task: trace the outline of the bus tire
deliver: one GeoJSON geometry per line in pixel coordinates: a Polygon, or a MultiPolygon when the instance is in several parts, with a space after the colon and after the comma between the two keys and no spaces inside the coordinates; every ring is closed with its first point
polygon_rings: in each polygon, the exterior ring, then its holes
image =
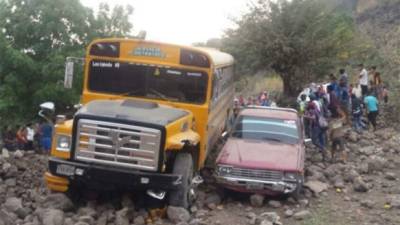
{"type": "Polygon", "coordinates": [[[187,153],[181,153],[176,156],[176,158],[174,162],[173,169],[172,173],[178,175],[182,175],[182,182],[179,188],[170,192],[169,197],[169,205],[173,206],[182,207],[187,209],[192,203],[194,199],[192,195],[193,195],[192,183],[193,175],[193,160],[191,154],[187,153]]]}

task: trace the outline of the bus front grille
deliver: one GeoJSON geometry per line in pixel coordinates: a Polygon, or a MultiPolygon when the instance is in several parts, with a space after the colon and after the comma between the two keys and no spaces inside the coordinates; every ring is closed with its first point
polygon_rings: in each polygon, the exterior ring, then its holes
{"type": "Polygon", "coordinates": [[[145,127],[129,125],[125,124],[84,119],[80,119],[77,124],[77,131],[75,149],[75,158],[76,160],[120,167],[125,167],[142,170],[155,171],[158,169],[158,165],[161,137],[161,131],[157,129],[145,127]]]}

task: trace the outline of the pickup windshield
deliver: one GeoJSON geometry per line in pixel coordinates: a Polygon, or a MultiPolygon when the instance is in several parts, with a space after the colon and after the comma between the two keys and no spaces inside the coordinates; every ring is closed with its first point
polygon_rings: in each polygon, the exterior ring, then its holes
{"type": "Polygon", "coordinates": [[[252,116],[239,116],[236,121],[234,128],[232,132],[232,136],[237,138],[258,140],[267,141],[279,142],[289,144],[294,144],[298,143],[299,139],[299,133],[297,128],[296,121],[292,120],[284,120],[272,118],[268,118],[252,116]]]}
{"type": "Polygon", "coordinates": [[[208,75],[204,72],[180,69],[176,68],[170,68],[135,64],[133,63],[97,60],[90,61],[89,70],[88,87],[90,91],[127,96],[141,97],[171,101],[199,104],[204,104],[206,97],[208,75]]]}

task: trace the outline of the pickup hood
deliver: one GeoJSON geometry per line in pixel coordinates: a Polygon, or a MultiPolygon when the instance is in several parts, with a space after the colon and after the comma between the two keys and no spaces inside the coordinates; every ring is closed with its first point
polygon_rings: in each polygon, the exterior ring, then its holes
{"type": "Polygon", "coordinates": [[[290,171],[297,171],[301,170],[300,165],[302,166],[300,154],[300,146],[295,144],[293,145],[276,142],[249,140],[233,138],[229,138],[220,153],[217,159],[217,164],[221,164],[235,166],[245,168],[277,170],[290,171]]]}

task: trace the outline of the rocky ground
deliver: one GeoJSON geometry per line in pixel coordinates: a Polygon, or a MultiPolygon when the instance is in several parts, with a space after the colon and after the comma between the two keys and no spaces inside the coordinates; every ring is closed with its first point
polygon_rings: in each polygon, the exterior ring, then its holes
{"type": "Polygon", "coordinates": [[[400,224],[400,134],[388,125],[383,124],[377,132],[365,132],[361,135],[353,132],[349,133],[346,147],[348,154],[347,164],[337,163],[322,163],[320,155],[311,147],[307,149],[306,181],[303,195],[299,201],[289,198],[271,198],[255,195],[247,195],[230,192],[223,196],[219,195],[210,176],[205,176],[206,183],[201,186],[196,203],[189,211],[173,207],[158,207],[148,203],[152,201],[142,193],[105,193],[98,195],[89,195],[79,201],[73,202],[63,194],[51,193],[46,189],[43,180],[43,174],[46,169],[46,156],[28,152],[8,152],[3,150],[0,160],[0,225],[22,224],[27,225],[86,225],[96,224],[100,225],[159,224],[202,224],[277,225],[281,224],[290,225],[300,224],[309,225],[356,225],[400,224]]]}

